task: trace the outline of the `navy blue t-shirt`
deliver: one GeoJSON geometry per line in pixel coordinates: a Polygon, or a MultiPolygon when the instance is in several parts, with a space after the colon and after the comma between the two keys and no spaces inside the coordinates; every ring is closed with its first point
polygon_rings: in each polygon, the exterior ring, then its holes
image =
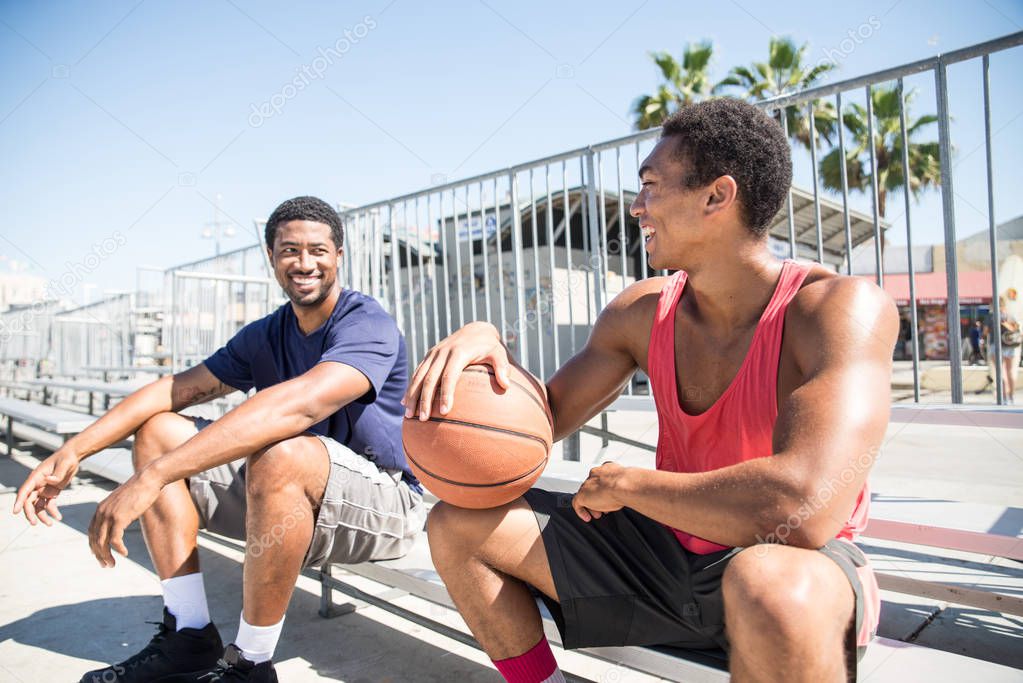
{"type": "Polygon", "coordinates": [[[371,387],[367,393],[310,428],[310,432],[330,437],[383,468],[403,471],[405,480],[416,490],[421,490],[406,461],[401,442],[403,411],[400,401],[407,386],[405,341],[394,321],[374,298],[353,290],[342,290],[334,309],[324,324],[308,335],[303,335],[290,303],[285,304],[271,314],[244,327],[224,346],[206,360],[205,365],[223,383],[245,392],[255,387],[258,391],[303,374],[320,362],[340,362],[359,370],[369,380],[371,387]]]}

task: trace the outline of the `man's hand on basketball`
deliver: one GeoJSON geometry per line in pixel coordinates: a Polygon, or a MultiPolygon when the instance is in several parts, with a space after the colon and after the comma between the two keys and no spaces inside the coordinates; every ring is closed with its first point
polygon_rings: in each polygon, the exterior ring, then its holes
{"type": "Polygon", "coordinates": [[[115,563],[111,548],[127,558],[128,552],[123,540],[123,532],[133,521],[141,516],[157,500],[162,488],[154,478],[147,476],[144,471],[135,474],[100,503],[90,524],[89,531],[89,545],[94,555],[103,567],[113,567],[115,563]]]}
{"type": "Polygon", "coordinates": [[[573,498],[572,505],[577,515],[585,522],[600,518],[604,513],[617,511],[625,506],[617,496],[617,485],[626,468],[616,463],[606,462],[597,467],[591,469],[589,475],[573,498]]]}
{"type": "Polygon", "coordinates": [[[62,520],[56,501],[57,496],[69,484],[79,467],[79,460],[76,454],[66,447],[57,451],[42,461],[32,472],[18,490],[12,512],[16,515],[23,512],[29,523],[35,525],[39,522],[51,527],[54,522],[62,520]]]}
{"type": "Polygon", "coordinates": [[[429,419],[439,384],[440,414],[447,414],[453,406],[454,392],[459,377],[464,368],[473,364],[485,364],[493,367],[498,384],[505,389],[510,386],[508,376],[510,364],[507,351],[496,328],[491,323],[475,322],[463,327],[441,341],[429,351],[414,373],[402,402],[405,407],[405,418],[411,418],[417,413],[421,422],[429,419]]]}

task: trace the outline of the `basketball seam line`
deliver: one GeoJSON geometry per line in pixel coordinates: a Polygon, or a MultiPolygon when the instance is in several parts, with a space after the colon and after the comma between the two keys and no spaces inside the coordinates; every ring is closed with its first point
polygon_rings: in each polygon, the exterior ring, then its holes
{"type": "Polygon", "coordinates": [[[548,444],[543,438],[530,434],[488,425],[448,418],[440,418],[431,416],[428,421],[435,422],[453,424],[490,431],[531,439],[543,445],[545,449],[550,448],[548,444]]]}
{"type": "Polygon", "coordinates": [[[527,472],[515,478],[502,482],[482,484],[456,481],[436,474],[423,467],[409,455],[407,455],[410,462],[429,476],[442,482],[456,486],[471,488],[488,488],[502,486],[514,483],[522,480],[530,476],[538,469],[544,467],[547,461],[546,455],[543,460],[527,472]]]}
{"type": "MultiPolygon", "coordinates": [[[[518,388],[531,400],[540,408],[551,427],[553,432],[553,419],[548,407],[543,405],[529,390],[530,389],[514,379],[509,378],[509,382],[518,388]]],[[[494,372],[487,370],[479,370],[466,367],[463,372],[474,372],[494,376],[494,372]]]]}

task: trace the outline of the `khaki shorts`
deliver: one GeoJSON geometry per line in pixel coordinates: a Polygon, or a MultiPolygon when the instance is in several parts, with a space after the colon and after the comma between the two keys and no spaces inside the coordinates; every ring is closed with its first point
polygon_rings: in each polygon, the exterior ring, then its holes
{"type": "MultiPolygon", "coordinates": [[[[325,445],[330,461],[330,472],[316,519],[312,539],[302,566],[319,568],[329,563],[353,564],[373,560],[395,559],[407,553],[425,522],[426,513],[420,494],[414,491],[402,480],[400,471],[380,470],[370,461],[330,438],[316,435],[325,445]]],[[[271,552],[289,530],[296,526],[309,511],[298,506],[260,538],[246,539],[246,513],[245,458],[191,476],[188,481],[190,493],[198,511],[201,526],[211,532],[245,541],[250,555],[271,552]]],[[[202,418],[191,418],[200,430],[213,422],[202,418]]]]}

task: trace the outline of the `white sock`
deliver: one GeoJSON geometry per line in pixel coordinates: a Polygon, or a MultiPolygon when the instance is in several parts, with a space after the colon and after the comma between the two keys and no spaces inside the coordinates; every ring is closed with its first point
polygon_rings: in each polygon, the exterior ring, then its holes
{"type": "Polygon", "coordinates": [[[284,618],[274,625],[266,626],[254,626],[247,623],[241,615],[238,633],[234,643],[242,653],[245,658],[257,664],[271,659],[275,650],[283,628],[284,618]]]}
{"type": "Polygon", "coordinates": [[[193,628],[200,629],[211,623],[202,574],[198,572],[178,577],[174,577],[161,581],[164,597],[164,605],[176,620],[176,627],[178,631],[184,628],[193,628]]]}

